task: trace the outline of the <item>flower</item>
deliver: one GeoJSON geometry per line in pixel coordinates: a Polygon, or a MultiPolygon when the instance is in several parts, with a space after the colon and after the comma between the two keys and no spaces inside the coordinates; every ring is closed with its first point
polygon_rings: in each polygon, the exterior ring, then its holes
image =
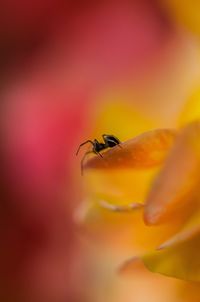
{"type": "MultiPolygon", "coordinates": [[[[93,157],[86,162],[84,166],[87,174],[88,181],[92,182],[92,189],[87,189],[93,192],[91,196],[97,203],[113,210],[120,211],[120,209],[135,212],[136,220],[138,220],[138,212],[144,216],[144,222],[148,227],[139,228],[132,215],[132,221],[128,220],[129,228],[135,228],[128,231],[130,232],[140,244],[144,246],[143,242],[141,238],[147,231],[149,239],[145,248],[142,252],[141,258],[146,266],[152,271],[175,277],[189,281],[199,281],[198,258],[199,230],[199,149],[200,121],[197,120],[189,123],[178,131],[177,135],[171,130],[160,129],[147,132],[131,140],[125,142],[121,144],[121,148],[115,147],[103,153],[103,159],[97,156],[93,157]],[[125,201],[125,208],[116,205],[125,201]],[[145,185],[149,187],[148,191],[145,189],[145,185]],[[138,203],[144,207],[137,207],[138,203]],[[126,207],[128,205],[131,204],[131,208],[126,207]],[[153,230],[149,226],[154,226],[153,230]]],[[[121,245],[119,233],[117,239],[121,245]]],[[[197,104],[193,101],[194,109],[197,104]]],[[[121,223],[120,228],[124,228],[121,223]]]]}
{"type": "MultiPolygon", "coordinates": [[[[156,74],[156,66],[152,71],[150,80],[151,85],[145,87],[145,80],[141,81],[140,85],[130,87],[129,82],[124,83],[119,87],[115,84],[103,92],[101,98],[104,102],[98,109],[96,125],[93,130],[93,137],[100,139],[99,133],[106,133],[115,134],[122,142],[122,148],[115,147],[103,153],[104,159],[94,156],[85,161],[84,183],[85,187],[85,206],[79,214],[83,215],[84,229],[97,242],[102,242],[100,253],[110,253],[106,263],[110,261],[115,268],[121,266],[126,270],[131,266],[135,267],[135,257],[140,259],[151,272],[156,272],[183,280],[189,281],[199,281],[198,270],[198,247],[198,220],[198,165],[198,127],[199,122],[198,89],[194,88],[199,86],[199,77],[198,72],[194,66],[199,66],[199,44],[188,35],[189,42],[197,51],[194,65],[191,60],[188,65],[193,77],[191,81],[183,77],[183,73],[179,72],[177,79],[169,80],[167,70],[168,64],[162,61],[162,68],[164,67],[165,82],[161,80],[158,86],[156,74]],[[171,140],[171,136],[167,136],[171,144],[167,145],[164,153],[156,148],[153,150],[164,160],[156,164],[152,159],[150,168],[144,165],[152,155],[151,140],[144,144],[144,153],[147,157],[140,156],[138,150],[143,141],[143,137],[153,133],[155,145],[158,138],[157,130],[164,134],[166,128],[172,130],[176,129],[178,136],[171,140]],[[124,208],[131,203],[134,211],[126,213],[108,211],[116,206],[124,208]],[[192,98],[186,105],[187,99],[192,90],[196,90],[192,98]],[[143,207],[133,206],[139,203],[144,205],[143,207]],[[134,259],[129,261],[122,265],[125,259],[134,259]],[[152,82],[155,86],[152,89],[152,82]]],[[[181,281],[173,281],[178,285],[183,288],[186,284],[181,281]]],[[[187,50],[182,59],[185,65],[187,55],[191,58],[187,50]]],[[[188,76],[188,69],[181,68],[188,76]]],[[[186,40],[183,49],[188,49],[186,40]]],[[[196,290],[196,298],[200,294],[196,290]]],[[[175,35],[179,36],[179,29],[175,35]]],[[[168,72],[173,77],[174,73],[168,72]]],[[[171,60],[176,64],[177,60],[171,60]]],[[[164,76],[158,72],[159,76],[164,76]]]]}

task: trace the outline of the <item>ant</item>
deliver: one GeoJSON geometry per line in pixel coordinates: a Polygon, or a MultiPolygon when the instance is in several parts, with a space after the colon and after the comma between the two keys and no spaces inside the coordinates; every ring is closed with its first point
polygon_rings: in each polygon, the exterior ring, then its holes
{"type": "Polygon", "coordinates": [[[83,157],[81,161],[81,172],[83,176],[83,164],[84,160],[88,154],[93,153],[103,158],[103,155],[99,152],[108,148],[111,148],[117,145],[120,147],[121,147],[120,143],[121,143],[119,139],[113,135],[111,135],[103,134],[102,136],[104,141],[103,143],[98,141],[97,139],[92,140],[88,140],[80,144],[78,149],[76,153],[76,155],[78,155],[80,148],[84,145],[88,143],[92,144],[92,150],[87,151],[83,157]]]}

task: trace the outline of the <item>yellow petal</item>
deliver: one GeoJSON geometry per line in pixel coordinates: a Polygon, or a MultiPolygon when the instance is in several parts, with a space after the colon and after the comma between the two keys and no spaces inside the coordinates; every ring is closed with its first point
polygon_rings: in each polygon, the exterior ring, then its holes
{"type": "Polygon", "coordinates": [[[167,240],[177,232],[179,231],[182,221],[178,218],[171,224],[165,224],[151,228],[145,225],[143,219],[143,208],[137,208],[130,212],[124,213],[116,212],[112,212],[99,206],[93,202],[90,208],[87,209],[82,217],[82,223],[87,233],[91,238],[100,242],[105,246],[109,246],[113,249],[116,248],[118,252],[126,251],[126,254],[122,254],[122,261],[135,255],[140,255],[154,249],[164,241],[167,240]]]}
{"type": "Polygon", "coordinates": [[[121,205],[126,205],[132,203],[144,203],[145,198],[147,194],[147,191],[153,179],[158,172],[158,167],[155,168],[139,170],[103,170],[97,171],[93,169],[84,174],[85,187],[86,195],[92,200],[103,200],[110,204],[121,205]]]}
{"type": "Polygon", "coordinates": [[[185,105],[183,110],[179,118],[178,124],[182,126],[186,124],[194,121],[200,119],[200,87],[196,88],[198,89],[195,89],[187,101],[186,105],[185,105]]]}
{"type": "Polygon", "coordinates": [[[200,165],[200,122],[198,121],[190,124],[181,131],[160,173],[156,179],[148,195],[144,213],[144,217],[147,224],[158,224],[171,219],[175,215],[189,215],[195,205],[196,197],[199,193],[200,165]]]}
{"type": "Polygon", "coordinates": [[[198,233],[193,237],[189,240],[180,243],[176,245],[153,253],[143,256],[143,261],[145,265],[150,271],[160,273],[169,276],[189,281],[200,281],[200,260],[199,256],[200,244],[200,234],[198,233]]]}

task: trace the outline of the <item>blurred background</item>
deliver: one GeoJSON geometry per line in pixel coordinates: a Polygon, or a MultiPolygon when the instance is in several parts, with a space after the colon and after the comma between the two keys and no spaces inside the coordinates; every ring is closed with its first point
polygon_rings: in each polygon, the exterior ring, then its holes
{"type": "Polygon", "coordinates": [[[186,120],[190,120],[189,103],[198,101],[200,94],[200,1],[160,0],[87,1],[54,0],[2,0],[0,4],[0,50],[1,140],[1,195],[0,301],[23,302],[82,302],[138,302],[199,301],[199,285],[149,273],[140,263],[124,277],[117,273],[118,266],[129,257],[144,250],[150,238],[141,235],[140,248],[133,242],[135,224],[142,224],[139,217],[112,214],[96,209],[94,204],[98,194],[118,203],[131,201],[134,195],[144,198],[147,183],[142,181],[153,174],[138,176],[129,171],[116,174],[111,183],[108,174],[80,176],[80,157],[75,156],[78,145],[87,139],[100,138],[103,133],[114,134],[123,141],[151,129],[180,127],[186,120]],[[124,179],[132,182],[131,192],[124,189],[124,179]],[[135,192],[133,184],[139,176],[139,192],[135,192]],[[117,185],[121,188],[120,193],[113,193],[117,185]]]}

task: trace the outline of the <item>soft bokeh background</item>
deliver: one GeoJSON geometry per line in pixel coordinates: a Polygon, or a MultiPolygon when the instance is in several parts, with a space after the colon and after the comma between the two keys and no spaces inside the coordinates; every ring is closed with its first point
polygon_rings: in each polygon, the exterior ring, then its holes
{"type": "MultiPolygon", "coordinates": [[[[156,128],[171,128],[178,127],[191,117],[188,103],[194,103],[199,118],[200,52],[199,38],[200,28],[200,5],[197,1],[149,0],[135,1],[74,1],[52,0],[46,1],[2,0],[0,6],[0,37],[1,153],[1,209],[0,292],[1,301],[48,301],[57,301],[130,302],[199,301],[199,285],[149,273],[140,263],[126,276],[117,275],[117,266],[124,260],[138,251],[128,228],[134,228],[134,223],[141,224],[138,216],[132,224],[132,217],[116,217],[104,212],[110,231],[106,228],[97,227],[97,233],[86,231],[77,222],[82,222],[87,201],[93,202],[93,178],[80,177],[80,158],[75,157],[76,149],[80,142],[93,137],[100,138],[102,133],[115,134],[123,141],[143,132],[156,128]]],[[[102,216],[95,215],[91,220],[98,226],[102,226],[102,216]]],[[[133,180],[141,176],[131,174],[123,178],[133,180]]],[[[141,183],[139,196],[144,195],[146,189],[141,183]]],[[[142,246],[148,241],[148,237],[143,239],[142,246]]],[[[116,174],[116,183],[121,181],[116,174]]],[[[122,201],[122,195],[117,201],[122,201]]]]}

